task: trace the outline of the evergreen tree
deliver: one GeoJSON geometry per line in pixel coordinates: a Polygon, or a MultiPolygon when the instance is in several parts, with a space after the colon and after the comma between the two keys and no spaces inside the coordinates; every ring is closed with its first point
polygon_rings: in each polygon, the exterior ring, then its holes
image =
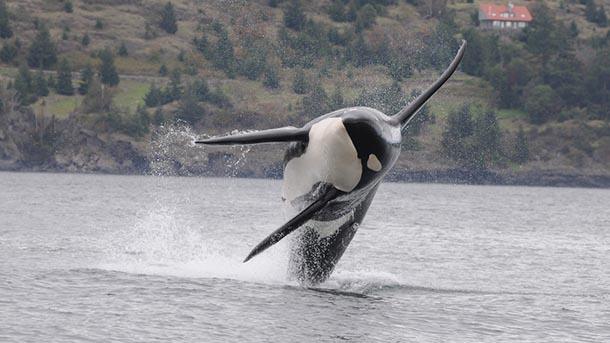
{"type": "Polygon", "coordinates": [[[34,84],[32,76],[30,71],[27,65],[22,64],[19,69],[13,85],[13,87],[17,92],[21,99],[22,104],[28,105],[36,101],[36,97],[34,93],[34,84]]]}
{"type": "Polygon", "coordinates": [[[264,76],[263,85],[267,88],[272,89],[276,89],[280,88],[280,82],[277,71],[276,69],[272,67],[268,67],[265,72],[264,76]]]}
{"type": "Polygon", "coordinates": [[[17,55],[17,50],[15,46],[6,42],[3,45],[2,49],[0,51],[0,60],[4,63],[9,63],[13,61],[17,55]]]}
{"type": "Polygon", "coordinates": [[[0,38],[8,38],[12,37],[13,33],[13,32],[11,28],[9,17],[9,13],[6,4],[4,0],[0,0],[0,38]]]}
{"type": "Polygon", "coordinates": [[[308,84],[304,73],[302,69],[297,69],[294,77],[292,86],[293,90],[296,94],[306,94],[308,90],[308,84]]]}
{"type": "Polygon", "coordinates": [[[192,125],[202,119],[205,114],[205,108],[201,107],[193,95],[186,93],[180,100],[178,106],[178,110],[176,114],[176,118],[184,121],[192,125]]]}
{"type": "Polygon", "coordinates": [[[586,6],[585,11],[585,15],[586,19],[590,22],[595,23],[597,22],[598,13],[594,0],[586,0],[585,4],[586,6]]]}
{"type": "Polygon", "coordinates": [[[473,144],[476,146],[476,150],[481,156],[481,162],[486,163],[495,160],[499,157],[501,152],[500,147],[500,139],[501,135],[499,125],[497,119],[496,114],[493,110],[489,109],[475,119],[473,136],[474,140],[473,144]]]}
{"type": "Polygon", "coordinates": [[[104,88],[104,86],[97,77],[94,77],[89,86],[88,92],[84,97],[81,106],[83,113],[100,113],[105,112],[110,110],[112,106],[112,92],[104,88]]]}
{"type": "Polygon", "coordinates": [[[367,4],[361,8],[358,12],[356,18],[355,27],[357,33],[368,28],[375,24],[377,13],[372,4],[367,4]]]}
{"type": "Polygon", "coordinates": [[[164,77],[168,75],[169,72],[166,64],[165,63],[161,65],[159,69],[159,75],[164,77]]]}
{"type": "Polygon", "coordinates": [[[95,29],[98,30],[102,30],[104,27],[104,25],[101,19],[100,18],[96,18],[96,22],[94,26],[95,29]]]}
{"type": "Polygon", "coordinates": [[[579,32],[578,26],[574,20],[573,19],[570,25],[569,32],[571,37],[574,38],[578,36],[579,32]]]}
{"type": "Polygon", "coordinates": [[[68,61],[64,57],[60,62],[57,74],[56,93],[63,95],[74,95],[74,89],[72,83],[72,70],[68,61]]]}
{"type": "Polygon", "coordinates": [[[331,19],[336,22],[342,22],[346,20],[346,15],[343,0],[333,0],[330,5],[328,9],[328,13],[331,19]]]}
{"type": "Polygon", "coordinates": [[[228,77],[232,78],[234,75],[234,66],[235,62],[234,51],[233,45],[230,39],[226,30],[222,30],[218,39],[214,53],[214,60],[213,62],[216,67],[222,70],[224,70],[228,77]]]}
{"type": "Polygon", "coordinates": [[[522,126],[520,126],[517,134],[515,143],[513,161],[517,163],[522,164],[529,160],[529,148],[527,138],[522,126]]]}
{"type": "Polygon", "coordinates": [[[450,158],[456,161],[461,162],[467,160],[469,151],[467,145],[466,139],[474,133],[474,123],[472,119],[471,111],[469,105],[464,105],[459,110],[450,112],[447,118],[447,128],[443,133],[441,143],[442,151],[450,158]]]}
{"type": "Polygon", "coordinates": [[[91,83],[95,77],[95,73],[91,65],[87,64],[84,69],[81,70],[80,75],[80,79],[79,86],[78,90],[79,94],[84,95],[88,93],[91,83]]]}
{"type": "Polygon", "coordinates": [[[118,50],[118,55],[122,57],[124,57],[128,56],[128,51],[124,41],[122,41],[120,46],[118,50]]]}
{"type": "Polygon", "coordinates": [[[36,36],[29,49],[28,58],[27,56],[28,65],[33,68],[48,68],[54,65],[57,60],[57,53],[55,44],[51,40],[49,31],[44,25],[40,25],[36,36]]]}
{"type": "Polygon", "coordinates": [[[606,14],[605,9],[603,5],[601,5],[598,11],[597,18],[596,22],[597,22],[600,27],[607,27],[608,25],[608,19],[606,14]]]}
{"type": "Polygon", "coordinates": [[[154,125],[159,126],[164,124],[165,122],[165,116],[163,111],[161,107],[158,107],[155,111],[153,117],[153,121],[154,125]]]}
{"type": "Polygon", "coordinates": [[[549,85],[541,84],[533,87],[528,93],[525,103],[525,109],[528,113],[530,122],[534,124],[541,124],[551,119],[552,115],[559,112],[559,102],[560,100],[553,89],[549,85]]]}
{"type": "Polygon", "coordinates": [[[181,76],[181,72],[179,68],[175,68],[172,72],[170,79],[169,85],[166,90],[167,97],[168,97],[167,101],[169,102],[173,101],[178,100],[182,97],[183,90],[181,76]]]}
{"type": "Polygon", "coordinates": [[[190,84],[188,91],[191,95],[192,94],[195,99],[200,102],[208,101],[210,93],[208,84],[207,84],[206,80],[201,79],[197,79],[190,84]]]}
{"type": "Polygon", "coordinates": [[[73,5],[71,1],[69,0],[67,1],[66,1],[64,5],[64,9],[66,13],[72,13],[73,11],[73,5]]]}
{"type": "Polygon", "coordinates": [[[42,69],[39,69],[39,70],[34,80],[34,83],[36,94],[41,97],[44,97],[49,95],[49,90],[47,80],[42,69]]]}
{"type": "Polygon", "coordinates": [[[175,34],[178,29],[176,17],[174,11],[174,7],[170,1],[164,7],[162,11],[161,16],[160,27],[165,31],[170,34],[175,34]]]}
{"type": "Polygon", "coordinates": [[[156,107],[160,105],[161,105],[162,99],[162,93],[160,89],[153,83],[154,84],[151,84],[148,91],[145,95],[144,97],[144,101],[147,107],[156,107]]]}
{"type": "Polygon", "coordinates": [[[81,39],[81,44],[86,47],[87,46],[90,44],[90,37],[87,32],[83,36],[82,41],[81,39]]]}
{"type": "Polygon", "coordinates": [[[306,17],[303,10],[300,0],[291,0],[287,6],[284,11],[284,23],[286,27],[294,30],[299,31],[305,27],[306,21],[306,17]]]}
{"type": "Polygon", "coordinates": [[[114,64],[114,60],[112,52],[107,48],[101,52],[100,52],[99,56],[102,62],[99,68],[99,73],[101,81],[103,84],[111,86],[116,86],[119,84],[120,80],[119,76],[114,64]]]}

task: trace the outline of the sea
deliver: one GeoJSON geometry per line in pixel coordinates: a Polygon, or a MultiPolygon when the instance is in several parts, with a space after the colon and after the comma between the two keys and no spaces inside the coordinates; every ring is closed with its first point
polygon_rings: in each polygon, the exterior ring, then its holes
{"type": "Polygon", "coordinates": [[[383,183],[364,222],[328,281],[314,288],[305,288],[287,278],[288,243],[283,241],[248,262],[241,262],[255,245],[284,222],[280,198],[281,181],[259,179],[33,173],[4,172],[0,174],[0,342],[610,342],[610,189],[597,189],[383,183]]]}

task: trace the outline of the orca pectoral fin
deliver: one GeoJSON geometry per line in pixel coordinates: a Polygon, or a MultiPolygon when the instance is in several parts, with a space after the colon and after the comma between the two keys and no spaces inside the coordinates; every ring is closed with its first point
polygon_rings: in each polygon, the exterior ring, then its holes
{"type": "Polygon", "coordinates": [[[278,128],[260,131],[238,134],[220,137],[215,137],[207,139],[195,141],[196,144],[219,145],[257,144],[262,143],[283,142],[308,141],[309,129],[290,127],[281,127],[283,128],[278,128]]]}
{"type": "Polygon", "coordinates": [[[286,236],[300,227],[304,223],[311,218],[329,202],[344,193],[331,186],[329,189],[316,200],[298,214],[268,236],[255,247],[244,260],[244,263],[278,242],[286,236]]]}

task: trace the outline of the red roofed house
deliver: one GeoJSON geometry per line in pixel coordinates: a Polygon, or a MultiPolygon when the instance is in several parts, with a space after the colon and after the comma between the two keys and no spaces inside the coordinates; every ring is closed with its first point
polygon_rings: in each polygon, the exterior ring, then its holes
{"type": "Polygon", "coordinates": [[[480,27],[485,28],[502,29],[506,28],[511,29],[523,28],[527,26],[532,19],[532,17],[526,6],[515,5],[510,1],[507,6],[501,5],[497,5],[490,3],[481,3],[479,7],[479,19],[480,27]]]}

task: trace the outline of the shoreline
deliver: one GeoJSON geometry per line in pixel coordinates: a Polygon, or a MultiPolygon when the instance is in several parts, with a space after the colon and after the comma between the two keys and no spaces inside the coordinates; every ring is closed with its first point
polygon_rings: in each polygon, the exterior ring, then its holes
{"type": "MultiPolygon", "coordinates": [[[[610,189],[610,175],[594,175],[572,174],[545,172],[525,172],[513,174],[503,174],[488,170],[476,171],[457,169],[448,169],[446,170],[420,170],[416,171],[396,170],[390,171],[382,182],[405,183],[434,184],[487,186],[555,187],[560,188],[583,188],[610,189]]],[[[283,177],[275,173],[268,173],[264,175],[256,175],[248,170],[238,170],[231,173],[231,175],[212,172],[194,173],[156,174],[148,172],[74,171],[46,168],[19,168],[15,169],[0,169],[0,173],[6,172],[17,173],[41,173],[87,175],[113,175],[167,177],[195,177],[228,178],[263,179],[279,180],[283,177]]]]}

